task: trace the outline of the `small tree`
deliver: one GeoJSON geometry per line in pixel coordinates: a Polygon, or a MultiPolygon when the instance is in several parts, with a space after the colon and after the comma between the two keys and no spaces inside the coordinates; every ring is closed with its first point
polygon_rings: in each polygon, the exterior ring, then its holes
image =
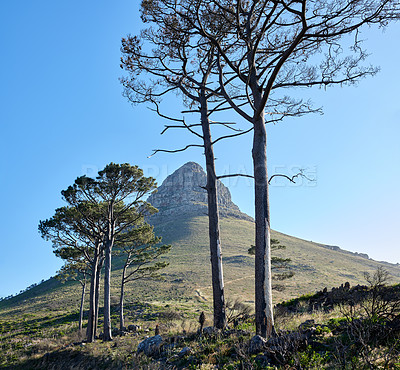
{"type": "MultiPolygon", "coordinates": [[[[290,266],[291,259],[289,258],[280,257],[272,255],[271,258],[271,269],[273,273],[272,276],[272,280],[279,281],[285,280],[294,276],[294,272],[290,270],[290,266]]],[[[271,255],[274,251],[286,249],[286,246],[280,244],[280,241],[277,239],[271,239],[271,255]]],[[[281,284],[276,283],[272,285],[272,289],[279,291],[282,291],[286,288],[281,284]]],[[[253,245],[247,250],[250,255],[255,255],[255,246],[253,245]]]]}
{"type": "Polygon", "coordinates": [[[168,266],[168,262],[155,262],[160,256],[170,251],[171,245],[161,245],[161,238],[154,235],[152,226],[145,222],[142,222],[119,236],[115,243],[116,247],[115,254],[122,256],[125,260],[122,272],[120,294],[120,331],[124,331],[124,303],[125,287],[127,283],[136,280],[149,278],[156,279],[160,279],[159,270],[168,266]]]}
{"type": "Polygon", "coordinates": [[[68,261],[62,267],[59,272],[57,277],[63,282],[70,280],[74,280],[79,282],[82,288],[81,295],[80,306],[79,323],[78,327],[80,336],[82,332],[83,322],[84,306],[86,289],[87,281],[87,277],[90,273],[87,264],[81,261],[68,261]]]}
{"type": "Polygon", "coordinates": [[[41,222],[39,226],[39,230],[45,238],[52,240],[54,248],[72,248],[78,250],[87,260],[92,262],[90,318],[88,325],[88,341],[93,341],[95,332],[98,308],[98,289],[101,262],[104,257],[104,341],[112,340],[111,329],[111,304],[110,300],[111,266],[112,251],[115,241],[141,220],[144,216],[153,214],[157,210],[148,203],[141,199],[152,192],[156,186],[155,180],[150,177],[144,177],[143,172],[139,167],[130,165],[126,163],[122,165],[111,163],[98,173],[96,179],[83,176],[77,178],[72,186],[61,193],[70,206],[56,210],[56,214],[52,219],[41,222]]]}
{"type": "Polygon", "coordinates": [[[104,202],[108,207],[104,216],[105,223],[104,244],[105,263],[104,284],[104,327],[103,340],[108,341],[112,340],[111,329],[111,305],[110,296],[111,274],[111,262],[112,250],[116,239],[126,232],[140,220],[145,215],[149,215],[158,211],[148,203],[143,201],[142,198],[150,193],[157,187],[154,179],[150,177],[144,177],[143,172],[139,167],[130,165],[126,163],[121,165],[111,163],[98,173],[93,191],[90,195],[100,202],[104,202]]]}
{"type": "Polygon", "coordinates": [[[87,334],[87,341],[92,342],[95,337],[97,324],[99,277],[103,259],[103,244],[104,230],[102,219],[102,204],[95,205],[90,202],[77,199],[70,189],[62,192],[64,198],[70,206],[58,208],[52,218],[39,222],[39,231],[44,239],[51,241],[53,244],[53,252],[59,257],[66,261],[65,269],[68,274],[78,273],[84,269],[83,264],[85,264],[90,273],[91,278],[88,321],[87,334]]]}

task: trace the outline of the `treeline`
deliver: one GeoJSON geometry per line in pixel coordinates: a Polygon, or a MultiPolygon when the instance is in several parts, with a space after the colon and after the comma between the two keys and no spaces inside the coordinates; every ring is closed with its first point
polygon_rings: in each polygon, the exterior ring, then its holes
{"type": "Polygon", "coordinates": [[[22,294],[32,289],[40,284],[44,283],[45,280],[43,279],[38,283],[34,283],[24,289],[20,290],[21,291],[17,294],[12,294],[8,296],[4,297],[0,297],[0,302],[3,301],[10,299],[20,294],[22,294]]]}
{"type": "Polygon", "coordinates": [[[52,217],[39,223],[39,232],[43,238],[52,242],[53,252],[65,262],[58,275],[63,279],[76,279],[82,284],[79,327],[82,330],[83,310],[87,280],[90,281],[88,322],[86,336],[88,342],[93,342],[97,335],[101,274],[104,273],[104,300],[103,341],[112,340],[110,291],[111,282],[112,256],[118,256],[124,260],[120,285],[120,329],[124,330],[124,319],[123,308],[126,283],[142,278],[159,278],[158,271],[168,265],[164,262],[156,262],[157,258],[170,251],[171,245],[161,245],[161,238],[154,236],[153,228],[144,219],[158,211],[143,199],[157,188],[154,178],[143,176],[143,171],[137,166],[111,163],[100,171],[95,179],[85,176],[78,177],[73,184],[61,192],[63,199],[68,205],[57,209],[52,217]]]}

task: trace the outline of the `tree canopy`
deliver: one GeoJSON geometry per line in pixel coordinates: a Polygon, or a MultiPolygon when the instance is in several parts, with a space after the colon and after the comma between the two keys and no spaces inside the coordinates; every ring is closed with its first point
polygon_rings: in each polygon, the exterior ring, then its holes
{"type": "Polygon", "coordinates": [[[90,308],[87,335],[88,341],[94,340],[97,323],[98,287],[100,271],[104,263],[105,272],[104,277],[104,340],[111,340],[110,295],[111,269],[111,258],[114,245],[128,253],[128,266],[140,266],[137,276],[154,275],[156,271],[166,265],[161,263],[150,266],[143,266],[169,250],[170,246],[159,246],[160,239],[156,238],[145,222],[143,218],[158,211],[142,198],[155,190],[156,184],[153,178],[144,176],[142,171],[139,167],[126,164],[117,164],[111,163],[100,171],[95,179],[84,176],[78,177],[72,185],[62,192],[62,196],[68,205],[57,209],[54,216],[47,220],[39,222],[39,231],[45,239],[52,241],[55,254],[68,262],[68,268],[79,267],[84,263],[90,270],[91,276],[90,308]]]}

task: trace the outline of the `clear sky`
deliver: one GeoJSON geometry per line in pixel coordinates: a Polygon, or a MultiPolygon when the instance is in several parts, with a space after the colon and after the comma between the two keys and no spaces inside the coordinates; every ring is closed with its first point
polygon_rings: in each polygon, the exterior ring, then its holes
{"type": "MultiPolygon", "coordinates": [[[[138,14],[139,0],[98,1],[13,0],[0,2],[0,76],[1,80],[0,101],[0,189],[2,209],[0,216],[1,239],[0,278],[0,296],[7,296],[55,274],[61,263],[53,256],[50,243],[41,239],[37,231],[38,221],[53,216],[54,209],[62,205],[60,191],[72,183],[77,176],[84,174],[92,175],[109,162],[137,164],[161,182],[165,177],[187,161],[196,161],[204,166],[201,149],[196,148],[180,154],[160,154],[148,159],[153,148],[176,148],[194,141],[192,137],[176,131],[160,136],[160,131],[165,123],[146,107],[132,107],[121,94],[122,90],[118,80],[123,72],[119,67],[120,39],[128,33],[137,34],[142,26],[138,14]]],[[[289,185],[280,180],[273,183],[271,189],[271,220],[273,229],[305,239],[339,246],[345,249],[369,254],[372,258],[396,263],[400,262],[399,228],[400,136],[399,69],[400,51],[396,46],[400,37],[400,24],[394,24],[385,32],[372,28],[364,34],[371,64],[381,66],[381,72],[375,77],[363,80],[355,87],[306,90],[300,92],[324,108],[324,114],[289,120],[269,128],[269,172],[295,173],[298,168],[305,168],[317,181],[289,185]]],[[[239,140],[217,144],[215,148],[218,173],[239,172],[251,173],[251,136],[239,140]]],[[[231,191],[233,199],[245,213],[253,215],[253,189],[249,179],[225,180],[231,191]]],[[[180,101],[173,95],[167,103],[179,113],[180,101]]],[[[229,115],[226,120],[236,120],[237,116],[229,115]]]]}

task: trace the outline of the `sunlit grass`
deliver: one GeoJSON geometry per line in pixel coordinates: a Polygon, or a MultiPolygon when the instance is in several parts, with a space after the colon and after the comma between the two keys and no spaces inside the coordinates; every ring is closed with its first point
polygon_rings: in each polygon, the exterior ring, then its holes
{"type": "MultiPolygon", "coordinates": [[[[165,335],[174,335],[178,333],[193,333],[197,331],[199,314],[204,311],[207,317],[207,325],[212,325],[212,294],[210,272],[207,220],[206,216],[189,219],[176,219],[156,227],[156,232],[164,237],[164,242],[173,244],[172,252],[164,258],[171,264],[162,272],[164,280],[160,281],[140,281],[128,284],[126,291],[126,324],[140,324],[144,330],[139,335],[118,338],[115,342],[118,350],[110,350],[109,345],[98,343],[94,345],[74,346],[73,351],[84,351],[88,357],[117,356],[117,361],[132,361],[132,352],[140,338],[153,333],[157,323],[165,335]],[[178,316],[169,320],[162,319],[162,314],[169,311],[175,312],[178,316]]],[[[80,300],[80,284],[72,282],[64,284],[55,279],[51,279],[19,295],[0,303],[0,365],[16,363],[26,359],[39,358],[47,353],[62,349],[82,339],[84,334],[78,332],[78,316],[80,300]]],[[[364,283],[363,272],[375,270],[379,263],[349,253],[331,250],[314,243],[274,232],[271,237],[279,239],[288,249],[278,252],[283,256],[290,256],[295,274],[293,278],[285,281],[286,291],[273,293],[275,303],[305,294],[311,294],[326,287],[339,286],[347,281],[352,285],[364,283]]],[[[254,257],[248,255],[247,250],[253,244],[254,224],[248,221],[233,219],[221,219],[221,225],[225,288],[226,297],[232,299],[239,298],[250,305],[254,305],[254,257]]],[[[320,324],[340,314],[335,310],[327,314],[320,312],[305,312],[285,317],[276,316],[277,329],[294,330],[300,323],[311,319],[320,324]]],[[[118,308],[120,272],[120,262],[115,260],[111,293],[113,306],[112,319],[113,328],[118,326],[118,308]]],[[[384,265],[394,278],[393,282],[400,282],[398,266],[384,265]]],[[[246,329],[254,334],[254,329],[250,323],[246,329]]],[[[210,353],[210,361],[216,358],[217,354],[210,353]]],[[[86,313],[89,306],[85,303],[86,313]]]]}

